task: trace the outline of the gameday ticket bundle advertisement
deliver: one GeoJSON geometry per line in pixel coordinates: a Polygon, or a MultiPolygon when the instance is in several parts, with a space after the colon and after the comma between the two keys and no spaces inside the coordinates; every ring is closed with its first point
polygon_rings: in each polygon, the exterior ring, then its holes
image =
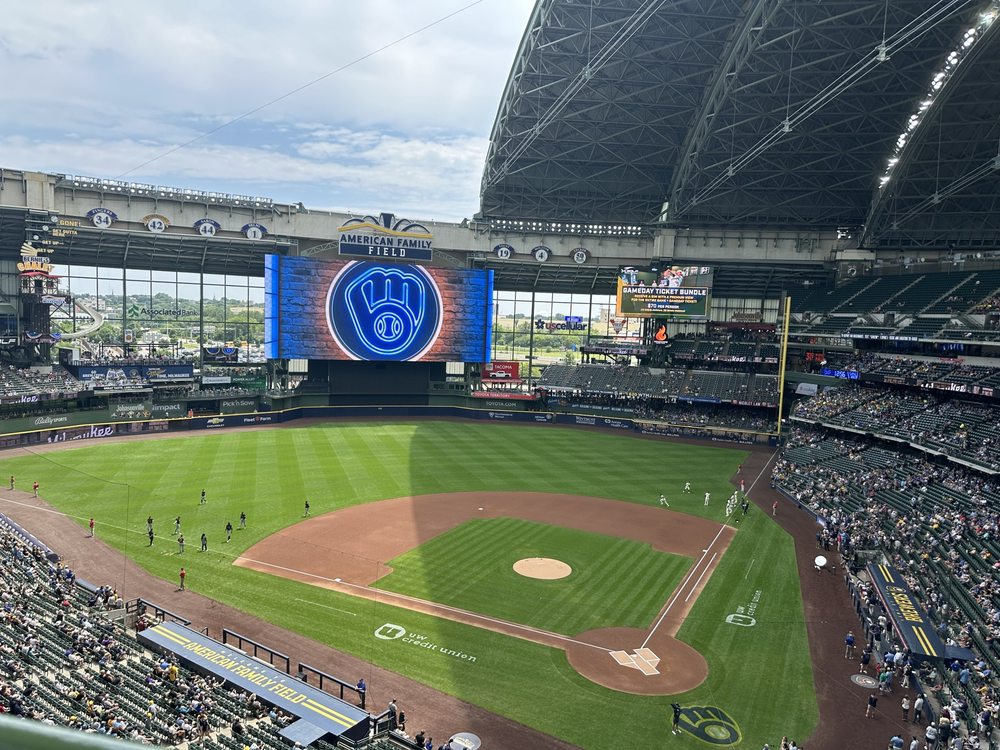
{"type": "Polygon", "coordinates": [[[712,283],[712,268],[705,266],[669,266],[656,271],[624,267],[618,272],[616,306],[618,316],[631,317],[655,317],[691,320],[707,319],[709,315],[712,283]]]}

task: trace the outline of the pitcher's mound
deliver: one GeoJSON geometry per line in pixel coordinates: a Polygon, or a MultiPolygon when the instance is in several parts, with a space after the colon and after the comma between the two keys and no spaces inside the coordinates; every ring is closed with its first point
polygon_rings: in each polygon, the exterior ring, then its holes
{"type": "Polygon", "coordinates": [[[514,571],[523,576],[537,579],[552,580],[559,579],[569,576],[573,569],[564,562],[550,558],[525,558],[515,562],[513,566],[514,571]]]}

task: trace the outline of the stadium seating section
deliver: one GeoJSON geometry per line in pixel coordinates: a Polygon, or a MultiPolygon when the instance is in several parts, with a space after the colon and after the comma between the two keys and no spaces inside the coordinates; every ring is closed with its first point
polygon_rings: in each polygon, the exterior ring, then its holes
{"type": "Polygon", "coordinates": [[[689,397],[727,401],[732,400],[771,403],[777,402],[777,378],[773,375],[720,371],[667,369],[655,372],[642,366],[575,365],[548,365],[537,382],[537,386],[553,391],[572,391],[594,394],[684,398],[689,397]]]}
{"type": "Polygon", "coordinates": [[[0,367],[0,396],[27,396],[66,391],[76,392],[81,389],[80,383],[67,371],[59,365],[53,365],[50,373],[39,373],[29,369],[17,369],[11,366],[0,367]]]}
{"type": "Polygon", "coordinates": [[[924,273],[913,272],[895,276],[865,277],[851,280],[830,291],[814,289],[792,298],[793,322],[790,326],[790,333],[805,336],[827,335],[860,338],[880,338],[901,337],[925,339],[1000,341],[1000,331],[986,320],[985,313],[1000,311],[1000,271],[978,271],[974,272],[924,273]]]}
{"type": "MultiPolygon", "coordinates": [[[[996,674],[1000,663],[1000,593],[994,573],[1000,565],[1000,480],[968,467],[934,461],[873,438],[813,427],[793,429],[788,443],[772,474],[772,484],[826,520],[826,526],[848,561],[857,550],[883,553],[891,564],[902,572],[944,641],[972,649],[975,656],[969,664],[971,678],[966,685],[958,679],[959,671],[943,665],[926,668],[924,677],[938,704],[949,704],[969,730],[981,730],[982,711],[995,716],[999,709],[996,674]]],[[[968,447],[978,426],[995,421],[1000,412],[994,407],[929,401],[919,410],[919,398],[863,389],[845,389],[832,396],[821,396],[801,404],[800,410],[828,423],[851,422],[857,414],[891,416],[890,402],[902,407],[882,433],[949,446],[956,443],[968,447]]],[[[994,721],[988,718],[985,735],[994,721]]]]}
{"type": "MultiPolygon", "coordinates": [[[[243,750],[248,746],[262,750],[286,750],[289,746],[277,732],[293,718],[260,703],[255,696],[189,671],[163,655],[148,652],[118,620],[125,605],[108,586],[96,589],[78,584],[69,569],[52,562],[13,531],[0,526],[0,560],[4,573],[0,589],[0,707],[5,712],[31,719],[150,744],[178,747],[198,746],[212,750],[243,750]],[[200,731],[201,719],[207,723],[208,732],[200,731]]],[[[367,746],[373,750],[387,750],[408,746],[403,742],[381,740],[367,746]]],[[[156,623],[146,613],[136,620],[137,629],[156,623]]],[[[332,744],[321,742],[311,745],[320,750],[335,750],[332,744]]]]}
{"type": "Polygon", "coordinates": [[[940,399],[936,394],[911,392],[881,387],[866,387],[853,384],[796,404],[791,418],[817,421],[823,424],[911,443],[992,471],[1000,471],[1000,405],[940,399]]]}

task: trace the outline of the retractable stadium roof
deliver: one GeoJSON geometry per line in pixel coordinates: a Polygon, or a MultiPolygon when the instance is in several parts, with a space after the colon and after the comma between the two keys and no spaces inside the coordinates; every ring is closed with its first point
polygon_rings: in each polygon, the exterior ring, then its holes
{"type": "Polygon", "coordinates": [[[537,0],[499,105],[482,180],[481,211],[485,217],[674,226],[779,227],[801,229],[862,228],[862,241],[871,247],[942,247],[1000,245],[1000,158],[1000,25],[994,0],[537,0]]]}

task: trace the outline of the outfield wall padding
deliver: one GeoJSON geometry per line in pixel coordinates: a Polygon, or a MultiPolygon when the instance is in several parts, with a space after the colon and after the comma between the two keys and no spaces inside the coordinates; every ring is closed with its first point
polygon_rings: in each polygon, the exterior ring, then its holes
{"type": "Polygon", "coordinates": [[[126,434],[168,430],[172,432],[240,427],[271,426],[301,419],[361,419],[452,418],[490,421],[565,425],[578,427],[616,430],[636,434],[676,437],[746,445],[777,445],[777,438],[773,435],[716,428],[685,426],[623,418],[549,412],[475,408],[447,405],[367,405],[363,406],[301,406],[287,410],[127,422],[86,424],[62,429],[33,430],[0,435],[0,449],[42,443],[97,439],[126,434]]]}

